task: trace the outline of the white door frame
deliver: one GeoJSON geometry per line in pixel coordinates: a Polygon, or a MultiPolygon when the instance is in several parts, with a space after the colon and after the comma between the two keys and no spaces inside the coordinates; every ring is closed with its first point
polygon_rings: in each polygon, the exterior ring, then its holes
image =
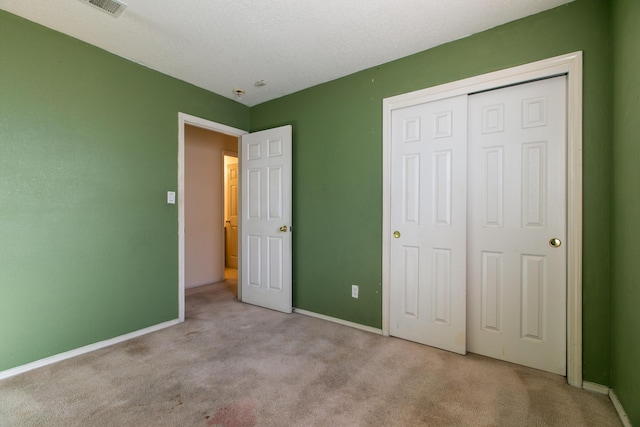
{"type": "Polygon", "coordinates": [[[558,75],[567,75],[567,255],[567,380],[570,385],[582,387],[582,214],[583,208],[582,197],[583,193],[582,184],[582,51],[572,53],[432,87],[383,99],[383,183],[382,262],[382,334],[388,337],[390,328],[390,245],[391,240],[390,215],[391,129],[391,114],[393,110],[455,96],[473,93],[558,75]]]}
{"type": "MultiPolygon", "coordinates": [[[[178,188],[177,192],[178,210],[178,225],[179,247],[178,255],[179,275],[178,301],[179,313],[179,321],[183,322],[185,318],[185,206],[184,202],[185,176],[185,126],[190,125],[216,132],[238,137],[238,145],[240,142],[239,137],[249,132],[205,119],[179,112],[178,115],[179,125],[178,144],[178,188]]],[[[238,296],[241,300],[241,293],[240,286],[238,286],[238,296]]],[[[238,283],[240,283],[240,277],[238,277],[238,283]]],[[[241,159],[237,158],[240,164],[241,159]]],[[[239,252],[240,250],[240,241],[239,243],[239,252]]]]}

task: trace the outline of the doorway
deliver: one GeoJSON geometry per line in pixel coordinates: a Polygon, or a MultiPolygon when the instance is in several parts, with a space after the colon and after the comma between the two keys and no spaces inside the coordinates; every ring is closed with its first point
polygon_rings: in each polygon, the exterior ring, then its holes
{"type": "MultiPolygon", "coordinates": [[[[224,153],[235,153],[238,145],[237,137],[189,125],[185,127],[185,223],[187,224],[185,238],[185,288],[191,288],[224,281],[225,265],[225,226],[226,212],[224,175],[225,171],[223,161],[224,153]]],[[[237,215],[234,222],[237,224],[237,215]]]]}
{"type": "MultiPolygon", "coordinates": [[[[179,124],[178,147],[178,195],[177,199],[178,205],[178,254],[179,274],[178,299],[179,321],[184,321],[185,317],[186,262],[186,233],[185,191],[186,171],[185,165],[186,147],[186,136],[187,126],[191,126],[204,130],[218,133],[237,138],[236,148],[235,152],[239,152],[239,140],[241,136],[247,134],[246,131],[183,113],[178,113],[179,124]]],[[[221,244],[219,251],[222,270],[224,271],[224,226],[223,211],[221,210],[218,224],[221,244]]],[[[219,205],[223,207],[223,181],[221,172],[220,177],[220,194],[219,205]]],[[[222,149],[220,150],[220,157],[216,167],[221,169],[223,165],[222,149]]],[[[241,298],[241,290],[238,288],[238,297],[241,298]]]]}
{"type": "MultiPolygon", "coordinates": [[[[288,313],[292,312],[291,192],[292,126],[287,125],[250,134],[245,131],[179,112],[178,181],[178,261],[179,267],[178,306],[180,323],[185,320],[185,243],[186,239],[185,192],[185,137],[187,125],[231,136],[237,138],[240,185],[238,201],[239,212],[245,220],[239,220],[238,262],[242,269],[238,273],[238,300],[288,313]],[[247,195],[246,203],[242,203],[242,195],[247,195]],[[246,172],[247,179],[241,179],[246,172]]],[[[220,253],[224,259],[224,244],[220,253]]],[[[221,156],[219,164],[224,164],[221,156]]]]}
{"type": "MultiPolygon", "coordinates": [[[[567,378],[569,383],[576,386],[582,386],[582,360],[581,265],[582,236],[581,232],[582,208],[581,124],[582,58],[581,52],[574,53],[459,81],[390,98],[384,100],[383,139],[383,335],[390,335],[390,297],[392,281],[391,245],[395,237],[391,228],[392,197],[391,190],[391,161],[392,117],[394,112],[410,106],[429,103],[462,95],[466,95],[560,75],[567,75],[567,195],[566,199],[567,207],[566,253],[567,257],[567,338],[565,343],[567,351],[567,378]]],[[[438,259],[433,259],[445,272],[449,267],[447,260],[453,251],[442,250],[438,259]]],[[[442,177],[447,177],[446,155],[443,160],[442,177]]],[[[447,312],[442,310],[438,314],[444,316],[441,320],[445,321],[447,312]]],[[[466,341],[466,335],[457,335],[458,340],[466,341]]],[[[448,118],[444,115],[440,119],[445,126],[448,118]]],[[[437,278],[443,283],[447,284],[445,276],[437,278]]],[[[444,210],[440,212],[445,220],[448,212],[444,210]]],[[[443,200],[447,200],[446,192],[439,195],[443,200]]],[[[411,131],[411,125],[407,129],[411,131]]]]}

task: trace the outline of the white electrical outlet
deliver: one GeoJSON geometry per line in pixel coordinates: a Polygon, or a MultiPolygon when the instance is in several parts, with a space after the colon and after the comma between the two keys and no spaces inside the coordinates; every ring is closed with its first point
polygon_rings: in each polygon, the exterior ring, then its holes
{"type": "Polygon", "coordinates": [[[354,298],[358,298],[359,292],[359,286],[357,285],[352,285],[352,297],[354,298]]]}
{"type": "Polygon", "coordinates": [[[168,191],[167,194],[167,203],[170,204],[175,204],[175,192],[171,191],[168,191]]]}

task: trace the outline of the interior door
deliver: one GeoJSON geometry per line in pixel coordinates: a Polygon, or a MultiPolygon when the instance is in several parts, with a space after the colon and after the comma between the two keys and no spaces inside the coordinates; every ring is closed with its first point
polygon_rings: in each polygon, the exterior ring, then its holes
{"type": "Polygon", "coordinates": [[[468,284],[468,351],[564,375],[566,370],[566,195],[566,76],[549,79],[486,92],[469,96],[469,149],[468,284]]]}
{"type": "Polygon", "coordinates": [[[465,354],[466,282],[466,221],[467,149],[466,142],[467,120],[467,95],[442,100],[394,110],[392,114],[391,158],[391,207],[390,220],[393,236],[390,247],[390,278],[391,282],[390,303],[390,335],[465,354]]]}
{"type": "Polygon", "coordinates": [[[226,169],[226,189],[225,193],[227,199],[225,204],[226,208],[226,220],[225,229],[226,235],[225,262],[227,267],[238,269],[238,181],[238,163],[229,163],[226,169]]]}
{"type": "Polygon", "coordinates": [[[243,301],[263,307],[288,313],[292,311],[291,215],[292,129],[290,125],[242,136],[239,154],[241,173],[241,213],[240,230],[241,240],[240,278],[243,301]]]}

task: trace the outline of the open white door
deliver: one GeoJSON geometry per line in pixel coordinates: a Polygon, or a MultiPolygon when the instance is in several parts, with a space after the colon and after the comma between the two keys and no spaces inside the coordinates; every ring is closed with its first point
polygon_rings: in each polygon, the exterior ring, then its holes
{"type": "Polygon", "coordinates": [[[242,136],[239,153],[240,160],[241,192],[240,245],[241,246],[240,277],[242,301],[267,308],[288,313],[292,312],[291,209],[291,187],[292,129],[290,125],[242,136]]]}

